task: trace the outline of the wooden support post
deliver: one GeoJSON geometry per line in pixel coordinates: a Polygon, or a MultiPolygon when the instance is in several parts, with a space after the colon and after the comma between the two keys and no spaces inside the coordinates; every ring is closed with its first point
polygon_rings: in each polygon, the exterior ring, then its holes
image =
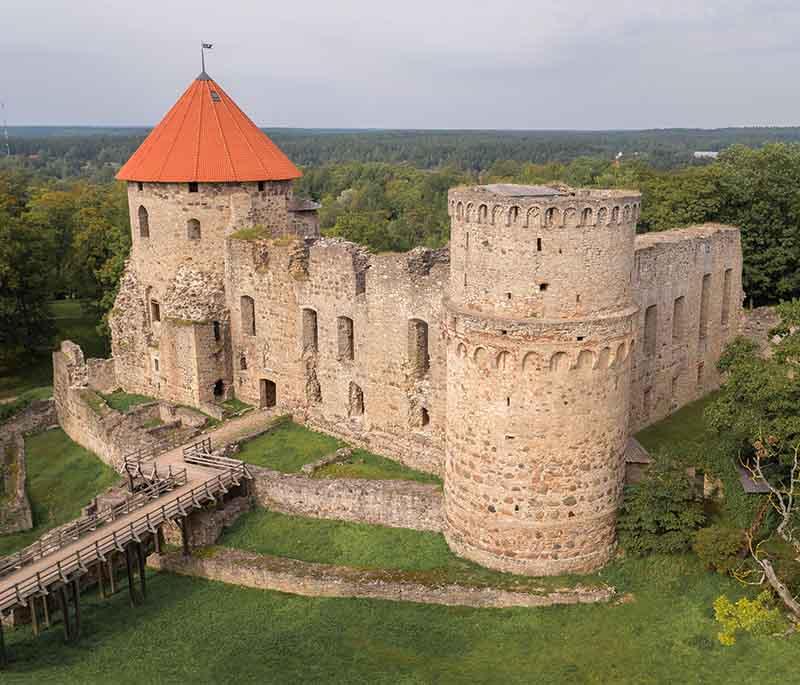
{"type": "Polygon", "coordinates": [[[109,552],[108,557],[108,566],[110,585],[110,592],[112,596],[116,593],[116,578],[114,564],[114,552],[109,552]]]}
{"type": "Polygon", "coordinates": [[[35,595],[30,597],[29,606],[31,614],[32,628],[34,636],[38,636],[40,633],[39,622],[38,620],[37,599],[35,595]]]}
{"type": "Polygon", "coordinates": [[[68,605],[65,586],[63,585],[59,588],[58,593],[59,603],[61,611],[64,630],[64,638],[65,642],[70,642],[71,632],[68,605]]]}
{"type": "Polygon", "coordinates": [[[145,557],[144,544],[140,541],[136,547],[139,571],[140,584],[141,596],[142,600],[146,600],[146,588],[145,565],[146,558],[145,557]]]}
{"type": "Polygon", "coordinates": [[[0,615],[0,669],[4,668],[7,664],[7,657],[6,653],[2,619],[3,617],[1,612],[0,615]]]}
{"type": "Polygon", "coordinates": [[[49,595],[44,595],[42,598],[43,602],[44,616],[44,622],[46,627],[49,628],[51,627],[51,623],[49,613],[49,601],[48,599],[49,595]]]}
{"type": "Polygon", "coordinates": [[[74,631],[71,640],[76,641],[80,638],[81,626],[80,599],[80,586],[79,579],[75,578],[72,583],[74,612],[74,631]]]}
{"type": "Polygon", "coordinates": [[[190,556],[189,537],[189,529],[188,516],[184,516],[181,520],[182,551],[184,557],[190,556]]]}
{"type": "Polygon", "coordinates": [[[106,596],[104,584],[104,565],[102,562],[98,562],[97,567],[98,586],[99,590],[99,595],[101,599],[105,599],[106,596]]]}
{"type": "Polygon", "coordinates": [[[125,547],[126,567],[128,580],[128,585],[130,601],[132,607],[136,606],[133,572],[133,567],[131,555],[131,545],[127,544],[125,547]]]}
{"type": "Polygon", "coordinates": [[[156,528],[156,532],[154,535],[154,550],[156,554],[161,554],[161,550],[163,533],[162,526],[160,525],[156,528]]]}

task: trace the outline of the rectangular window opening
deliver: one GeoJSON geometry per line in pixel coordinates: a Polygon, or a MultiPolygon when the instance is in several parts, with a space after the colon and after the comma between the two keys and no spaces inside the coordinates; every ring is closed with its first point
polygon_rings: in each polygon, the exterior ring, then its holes
{"type": "Polygon", "coordinates": [[[337,337],[338,357],[340,361],[349,360],[354,360],[354,331],[353,320],[348,317],[338,317],[337,322],[337,337]]]}
{"type": "Polygon", "coordinates": [[[428,347],[429,343],[429,334],[427,322],[419,319],[412,319],[408,325],[408,354],[413,373],[418,378],[422,377],[428,372],[430,365],[429,351],[428,347]]]}
{"type": "Polygon", "coordinates": [[[731,287],[732,273],[732,269],[726,269],[724,273],[722,301],[721,320],[722,325],[725,326],[729,324],[730,310],[731,287]]]}
{"type": "Polygon", "coordinates": [[[190,193],[194,193],[198,192],[199,189],[198,182],[189,182],[188,185],[188,190],[190,193]]]}
{"type": "Polygon", "coordinates": [[[644,349],[646,357],[651,357],[656,354],[657,344],[657,305],[651,305],[646,309],[645,316],[644,345],[644,349]]]}
{"type": "Polygon", "coordinates": [[[699,337],[700,340],[705,339],[707,335],[708,323],[708,315],[710,294],[711,278],[710,274],[703,275],[702,284],[700,308],[699,337]]]}
{"type": "Polygon", "coordinates": [[[680,344],[685,336],[685,296],[680,296],[674,300],[672,326],[672,340],[673,344],[680,344]]]}
{"type": "Polygon", "coordinates": [[[151,317],[152,321],[157,322],[161,321],[160,314],[160,304],[155,301],[151,301],[150,305],[151,307],[151,317]]]}

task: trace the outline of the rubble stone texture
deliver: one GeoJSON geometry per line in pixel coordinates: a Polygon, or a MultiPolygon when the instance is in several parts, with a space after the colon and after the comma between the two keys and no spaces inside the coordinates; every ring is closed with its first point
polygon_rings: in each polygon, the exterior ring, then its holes
{"type": "Polygon", "coordinates": [[[444,532],[454,551],[489,567],[526,574],[551,574],[598,569],[613,554],[615,521],[624,475],[623,451],[629,434],[717,387],[716,362],[725,343],[738,334],[742,315],[741,252],[738,229],[713,225],[635,236],[641,196],[635,192],[500,185],[453,189],[450,193],[451,244],[443,250],[419,248],[405,254],[372,254],[354,243],[320,236],[313,208],[292,196],[290,181],[198,184],[196,193],[179,183],[128,183],[134,245],[111,319],[113,361],[117,383],[125,389],[212,412],[218,401],[233,396],[259,407],[276,407],[306,424],[419,469],[444,475],[444,532]]]}

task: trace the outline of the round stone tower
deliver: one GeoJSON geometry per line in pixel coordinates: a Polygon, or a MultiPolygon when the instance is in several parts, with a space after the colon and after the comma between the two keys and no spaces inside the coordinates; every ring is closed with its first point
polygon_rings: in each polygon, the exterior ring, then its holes
{"type": "Polygon", "coordinates": [[[485,566],[534,576],[593,571],[608,561],[615,545],[615,519],[624,477],[624,450],[628,434],[629,396],[635,308],[631,291],[635,230],[641,195],[630,191],[568,190],[531,186],[493,185],[450,190],[449,199],[451,222],[451,279],[444,325],[447,342],[447,428],[445,482],[446,539],[454,551],[485,566]]]}

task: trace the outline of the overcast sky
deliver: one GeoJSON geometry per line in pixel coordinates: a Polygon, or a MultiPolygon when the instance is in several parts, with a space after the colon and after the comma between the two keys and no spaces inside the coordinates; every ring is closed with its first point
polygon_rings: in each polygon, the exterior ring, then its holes
{"type": "Polygon", "coordinates": [[[0,22],[4,27],[0,50],[0,100],[6,101],[9,124],[154,125],[199,72],[199,41],[214,42],[206,69],[254,120],[261,126],[324,127],[587,129],[800,124],[800,2],[796,0],[560,0],[406,0],[388,3],[381,0],[105,0],[0,0],[0,22]]]}

